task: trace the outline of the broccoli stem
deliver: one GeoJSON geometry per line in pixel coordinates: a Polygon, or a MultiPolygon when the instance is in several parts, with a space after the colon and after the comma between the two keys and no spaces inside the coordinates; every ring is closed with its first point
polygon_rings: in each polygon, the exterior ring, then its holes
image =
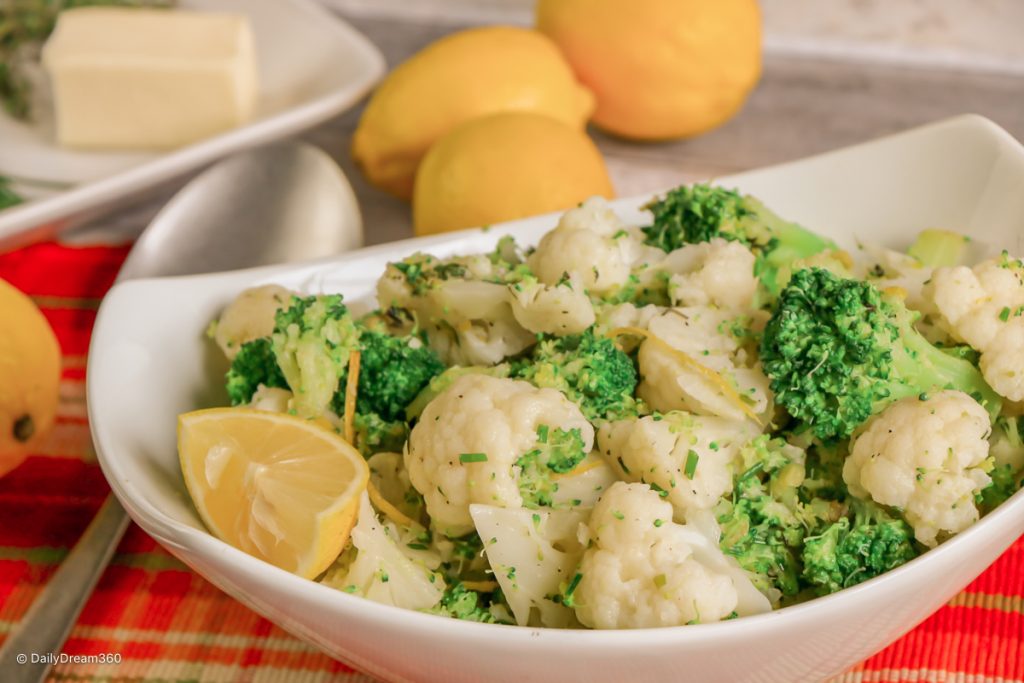
{"type": "Polygon", "coordinates": [[[934,346],[918,332],[913,323],[917,316],[911,313],[900,303],[896,303],[898,313],[896,319],[898,342],[893,344],[891,380],[888,384],[889,396],[879,399],[871,412],[876,413],[893,401],[910,396],[923,396],[930,391],[949,389],[959,390],[971,396],[989,412],[993,420],[1000,414],[1002,406],[1001,398],[987,383],[979,370],[968,360],[949,354],[934,346]]]}

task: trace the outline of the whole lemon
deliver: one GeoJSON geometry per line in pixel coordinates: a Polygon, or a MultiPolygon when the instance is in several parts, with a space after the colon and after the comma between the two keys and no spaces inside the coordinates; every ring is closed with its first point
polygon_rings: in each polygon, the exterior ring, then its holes
{"type": "Polygon", "coordinates": [[[598,100],[593,122],[609,132],[629,138],[653,140],[692,136],[714,128],[732,117],[740,108],[761,74],[761,21],[757,0],[538,0],[536,12],[537,28],[559,44],[581,81],[594,92],[598,100]]]}
{"type": "Polygon", "coordinates": [[[352,146],[353,157],[372,184],[404,199],[410,199],[417,166],[431,144],[463,121],[499,111],[520,110],[544,113],[577,128],[583,128],[594,107],[593,95],[578,84],[570,67],[554,43],[545,36],[531,29],[497,26],[472,29],[450,35],[430,45],[393,70],[371,97],[354,134],[352,146]]]}
{"type": "Polygon", "coordinates": [[[57,409],[61,362],[60,348],[53,331],[40,311],[28,297],[5,281],[0,280],[0,309],[3,313],[3,322],[0,328],[0,477],[19,465],[52,427],[57,409]]]}
{"type": "Polygon", "coordinates": [[[505,112],[472,120],[456,128],[437,142],[423,160],[416,177],[413,210],[415,233],[422,235],[474,227],[568,208],[591,196],[613,197],[613,189],[601,153],[582,130],[541,114],[521,112],[505,112]]]}

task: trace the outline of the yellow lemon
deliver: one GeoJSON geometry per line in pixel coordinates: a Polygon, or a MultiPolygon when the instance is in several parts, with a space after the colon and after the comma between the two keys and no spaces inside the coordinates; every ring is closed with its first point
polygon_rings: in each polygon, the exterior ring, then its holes
{"type": "Polygon", "coordinates": [[[0,328],[0,477],[19,465],[52,427],[57,409],[61,367],[60,349],[53,331],[40,311],[28,297],[5,281],[0,280],[0,308],[4,320],[0,328]]]}
{"type": "Polygon", "coordinates": [[[422,235],[480,226],[542,213],[567,209],[593,195],[613,197],[613,190],[602,156],[592,141],[579,129],[543,115],[514,112],[483,117],[463,124],[438,141],[424,158],[416,177],[413,211],[415,233],[422,235]]]}
{"type": "Polygon", "coordinates": [[[522,110],[544,113],[578,129],[583,127],[594,109],[593,95],[577,83],[571,69],[555,45],[545,36],[530,29],[497,26],[472,29],[450,35],[432,44],[393,70],[372,96],[354,134],[352,148],[353,157],[372,184],[404,199],[410,199],[416,169],[423,156],[434,142],[457,125],[470,119],[499,111],[522,110]]]}
{"type": "Polygon", "coordinates": [[[581,81],[595,93],[598,105],[592,121],[601,127],[620,136],[646,140],[666,139],[696,135],[722,124],[737,112],[761,75],[761,21],[757,0],[538,0],[536,12],[537,28],[559,44],[581,81]]]}
{"type": "Polygon", "coordinates": [[[315,578],[336,559],[346,544],[357,515],[360,495],[366,490],[370,470],[359,452],[333,431],[316,422],[289,415],[244,408],[217,408],[181,414],[178,423],[178,451],[185,482],[197,510],[210,531],[225,542],[283,569],[307,578],[315,578]]]}

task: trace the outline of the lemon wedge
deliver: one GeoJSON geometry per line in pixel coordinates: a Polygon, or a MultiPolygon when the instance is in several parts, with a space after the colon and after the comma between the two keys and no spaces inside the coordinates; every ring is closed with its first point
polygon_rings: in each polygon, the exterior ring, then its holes
{"type": "Polygon", "coordinates": [[[339,435],[318,423],[290,415],[243,408],[217,408],[181,414],[178,421],[178,452],[186,486],[203,521],[217,537],[250,554],[303,577],[313,578],[328,568],[344,548],[356,519],[361,494],[366,490],[370,471],[361,454],[339,435]]]}

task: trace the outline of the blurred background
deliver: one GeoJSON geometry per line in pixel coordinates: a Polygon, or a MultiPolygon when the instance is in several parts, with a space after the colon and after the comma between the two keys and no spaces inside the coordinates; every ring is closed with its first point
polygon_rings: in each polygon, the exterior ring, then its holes
{"type": "MultiPolygon", "coordinates": [[[[591,127],[590,133],[605,156],[617,195],[628,196],[662,189],[687,181],[721,175],[807,156],[969,111],[990,118],[1019,139],[1024,139],[1024,2],[1015,0],[834,0],[762,0],[764,57],[762,78],[738,116],[698,138],[641,145],[615,138],[591,127]]],[[[533,24],[533,0],[326,0],[329,6],[343,15],[381,48],[391,68],[443,35],[471,25],[505,23],[528,26],[533,24]]],[[[367,185],[345,152],[338,157],[360,196],[369,242],[386,241],[411,234],[407,205],[367,185]]],[[[348,140],[360,117],[361,106],[337,122],[315,131],[308,137],[331,150],[347,152],[348,140]]]]}

